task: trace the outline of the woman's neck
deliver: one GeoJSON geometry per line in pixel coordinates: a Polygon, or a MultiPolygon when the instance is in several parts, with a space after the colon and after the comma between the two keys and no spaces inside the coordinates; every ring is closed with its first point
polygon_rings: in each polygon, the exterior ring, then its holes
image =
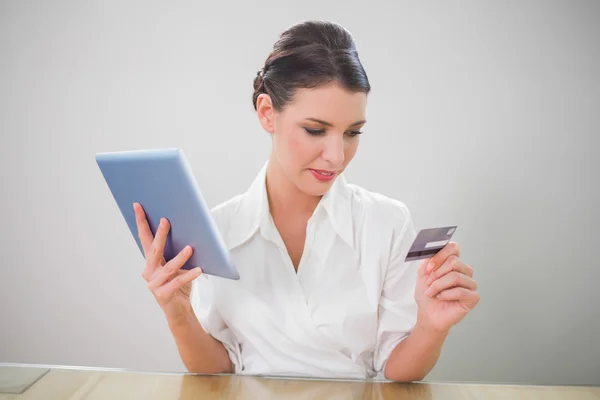
{"type": "Polygon", "coordinates": [[[320,197],[309,195],[303,192],[287,177],[276,159],[272,156],[268,164],[266,174],[266,180],[267,194],[271,215],[275,214],[279,215],[284,214],[290,217],[307,214],[311,216],[320,201],[320,197]]]}

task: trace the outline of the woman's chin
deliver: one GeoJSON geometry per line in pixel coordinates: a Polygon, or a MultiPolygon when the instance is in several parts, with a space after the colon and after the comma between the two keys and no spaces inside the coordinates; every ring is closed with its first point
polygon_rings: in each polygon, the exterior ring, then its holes
{"type": "Polygon", "coordinates": [[[308,195],[315,196],[319,197],[325,195],[335,180],[335,178],[327,182],[319,181],[314,178],[310,177],[311,178],[305,180],[300,188],[302,192],[306,193],[308,195]]]}

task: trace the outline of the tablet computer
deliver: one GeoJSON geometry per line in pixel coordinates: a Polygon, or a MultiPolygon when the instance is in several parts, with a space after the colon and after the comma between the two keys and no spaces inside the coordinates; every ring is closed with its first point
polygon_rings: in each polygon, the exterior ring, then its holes
{"type": "Polygon", "coordinates": [[[164,257],[168,261],[178,254],[187,244],[193,248],[193,255],[187,260],[182,269],[202,268],[203,273],[235,280],[239,279],[239,273],[231,261],[230,256],[210,211],[202,195],[182,150],[178,148],[171,149],[151,149],[100,153],[96,154],[96,161],[140,251],[144,255],[143,247],[139,238],[133,205],[136,202],[140,203],[145,212],[151,231],[155,236],[161,217],[167,218],[170,223],[170,229],[165,244],[164,257]]]}

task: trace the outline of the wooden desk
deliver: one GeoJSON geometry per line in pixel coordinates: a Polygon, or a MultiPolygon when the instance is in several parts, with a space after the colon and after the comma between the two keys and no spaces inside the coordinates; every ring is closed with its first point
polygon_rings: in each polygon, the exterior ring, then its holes
{"type": "Polygon", "coordinates": [[[204,376],[188,374],[164,374],[94,369],[79,369],[67,367],[23,366],[0,364],[0,400],[65,399],[73,400],[118,399],[258,399],[262,400],[275,399],[366,399],[370,400],[387,399],[539,399],[600,400],[600,387],[551,387],[426,383],[405,384],[371,381],[336,381],[266,378],[243,376],[204,376]],[[23,393],[5,393],[10,391],[23,393]]]}

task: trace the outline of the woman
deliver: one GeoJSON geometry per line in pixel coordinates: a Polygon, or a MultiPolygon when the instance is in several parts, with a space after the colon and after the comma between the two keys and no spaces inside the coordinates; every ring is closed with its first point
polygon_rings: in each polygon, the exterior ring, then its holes
{"type": "Polygon", "coordinates": [[[366,378],[378,376],[397,381],[422,380],[436,363],[443,343],[451,327],[461,320],[479,301],[472,269],[460,260],[457,244],[452,242],[431,259],[421,263],[403,261],[416,234],[408,209],[400,202],[347,183],[342,174],[357,151],[370,87],[350,33],[336,23],[309,21],[292,26],[281,35],[254,82],[253,104],[262,127],[272,136],[272,151],[269,159],[247,191],[214,208],[212,213],[241,277],[238,282],[201,274],[200,268],[184,272],[179,269],[192,253],[189,247],[166,264],[162,254],[169,225],[164,218],[154,238],[139,204],[134,204],[140,237],[146,251],[147,264],[143,275],[166,316],[181,357],[189,371],[203,373],[233,373],[344,378],[366,378]]]}

